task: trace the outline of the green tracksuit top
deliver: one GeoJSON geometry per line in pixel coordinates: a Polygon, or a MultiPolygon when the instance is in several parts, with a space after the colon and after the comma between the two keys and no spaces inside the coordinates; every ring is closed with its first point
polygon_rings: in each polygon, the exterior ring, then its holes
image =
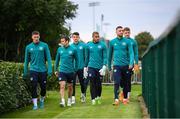
{"type": "Polygon", "coordinates": [[[132,45],[130,41],[123,37],[124,38],[118,38],[118,37],[110,41],[108,56],[108,67],[110,71],[111,69],[111,65],[112,59],[113,57],[113,66],[125,66],[130,65],[128,66],[133,66],[134,56],[132,45]]]}
{"type": "Polygon", "coordinates": [[[73,65],[75,65],[75,69],[76,71],[80,69],[83,69],[85,65],[85,56],[86,44],[81,41],[77,42],[79,43],[74,43],[70,45],[72,46],[77,50],[78,58],[78,62],[74,62],[76,63],[73,65]]]}
{"type": "Polygon", "coordinates": [[[40,42],[36,44],[34,43],[33,42],[26,46],[25,52],[24,69],[24,75],[27,75],[28,69],[28,65],[30,61],[30,70],[33,71],[39,72],[43,72],[47,71],[46,60],[48,63],[48,74],[50,75],[52,74],[52,70],[51,57],[49,49],[47,44],[41,41],[40,42]]]}
{"type": "Polygon", "coordinates": [[[138,45],[136,40],[131,38],[126,38],[131,41],[133,49],[134,54],[134,58],[135,64],[138,64],[138,45]]]}
{"type": "Polygon", "coordinates": [[[78,63],[78,57],[77,52],[75,48],[69,45],[66,47],[59,47],[57,51],[55,63],[54,68],[55,71],[57,71],[65,73],[71,73],[75,72],[74,61],[77,61],[78,63]],[[59,71],[58,69],[59,66],[59,71]]]}
{"type": "Polygon", "coordinates": [[[107,65],[107,50],[106,46],[103,42],[99,41],[100,42],[95,43],[92,41],[88,43],[87,42],[86,52],[85,65],[86,67],[90,67],[94,68],[101,69],[103,65],[107,65]]]}

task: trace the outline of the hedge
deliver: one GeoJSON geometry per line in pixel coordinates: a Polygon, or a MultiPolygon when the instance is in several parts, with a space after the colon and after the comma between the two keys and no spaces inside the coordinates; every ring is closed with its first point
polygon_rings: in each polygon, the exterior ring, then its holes
{"type": "Polygon", "coordinates": [[[22,73],[23,66],[21,65],[23,64],[18,63],[0,62],[0,113],[6,112],[12,110],[12,109],[16,109],[22,107],[23,107],[31,103],[31,97],[30,93],[29,88],[26,84],[27,82],[19,78],[22,73]]]}

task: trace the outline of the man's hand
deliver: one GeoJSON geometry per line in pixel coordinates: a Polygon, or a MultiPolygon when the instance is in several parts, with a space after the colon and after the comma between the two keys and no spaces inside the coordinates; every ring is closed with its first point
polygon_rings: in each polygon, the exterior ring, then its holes
{"type": "Polygon", "coordinates": [[[129,65],[129,69],[133,69],[133,66],[129,65]]]}
{"type": "Polygon", "coordinates": [[[139,67],[136,63],[134,66],[134,72],[137,73],[139,72],[139,67]]]}
{"type": "Polygon", "coordinates": [[[57,71],[54,73],[57,78],[58,76],[58,71],[57,71]]]}
{"type": "Polygon", "coordinates": [[[86,67],[84,67],[83,74],[84,78],[87,78],[88,74],[88,68],[86,67]]]}
{"type": "Polygon", "coordinates": [[[103,66],[99,71],[99,72],[101,76],[105,76],[106,72],[106,66],[104,64],[103,66]]]}

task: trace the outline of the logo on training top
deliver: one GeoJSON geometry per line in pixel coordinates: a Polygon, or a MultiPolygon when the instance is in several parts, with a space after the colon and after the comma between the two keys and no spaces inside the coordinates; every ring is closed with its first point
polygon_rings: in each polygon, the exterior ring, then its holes
{"type": "Polygon", "coordinates": [[[69,51],[69,54],[72,54],[72,51],[69,51]]]}
{"type": "Polygon", "coordinates": [[[60,51],[60,54],[64,53],[62,52],[64,51],[60,51]]]}
{"type": "Polygon", "coordinates": [[[33,78],[33,77],[31,77],[30,79],[32,82],[33,78]]]}
{"type": "Polygon", "coordinates": [[[81,50],[84,48],[81,46],[78,48],[81,50]]]}
{"type": "Polygon", "coordinates": [[[33,51],[33,48],[30,48],[30,51],[33,51]]]}
{"type": "Polygon", "coordinates": [[[114,46],[118,45],[116,44],[115,42],[114,46]]]}
{"type": "Polygon", "coordinates": [[[90,50],[91,49],[94,47],[90,46],[90,50]]]}
{"type": "Polygon", "coordinates": [[[124,42],[121,44],[124,46],[126,46],[126,43],[124,42]]]}
{"type": "Polygon", "coordinates": [[[98,45],[98,48],[101,49],[103,47],[100,45],[98,45]]]}
{"type": "Polygon", "coordinates": [[[42,52],[43,48],[44,47],[39,47],[39,51],[40,49],[42,52]]]}

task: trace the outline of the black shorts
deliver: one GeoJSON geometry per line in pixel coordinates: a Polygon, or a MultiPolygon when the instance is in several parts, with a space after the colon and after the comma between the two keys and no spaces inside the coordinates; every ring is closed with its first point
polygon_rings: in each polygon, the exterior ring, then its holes
{"type": "Polygon", "coordinates": [[[61,81],[66,81],[68,83],[72,83],[73,82],[74,74],[75,73],[69,73],[59,72],[58,80],[61,81]]]}

